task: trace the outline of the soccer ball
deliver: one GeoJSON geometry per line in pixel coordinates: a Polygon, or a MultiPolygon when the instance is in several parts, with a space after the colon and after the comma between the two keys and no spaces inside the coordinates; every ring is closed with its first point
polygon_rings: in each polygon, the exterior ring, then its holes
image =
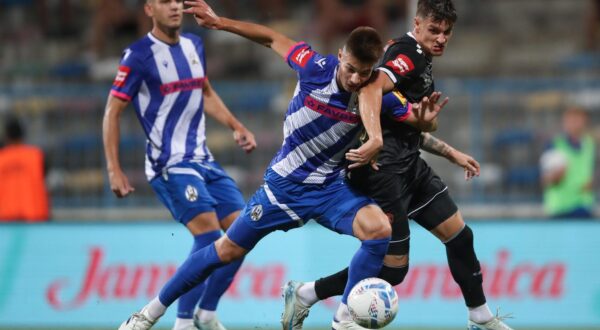
{"type": "Polygon", "coordinates": [[[357,324],[363,327],[371,329],[379,329],[389,324],[396,316],[398,309],[398,297],[394,288],[387,282],[379,278],[372,277],[372,278],[363,279],[354,286],[349,294],[347,303],[350,315],[357,324]]]}

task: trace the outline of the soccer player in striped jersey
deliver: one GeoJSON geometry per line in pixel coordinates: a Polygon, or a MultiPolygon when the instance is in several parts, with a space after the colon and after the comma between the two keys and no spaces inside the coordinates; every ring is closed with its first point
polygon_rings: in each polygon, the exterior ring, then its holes
{"type": "MultiPolygon", "coordinates": [[[[348,279],[342,301],[334,317],[334,327],[352,321],[345,303],[347,296],[354,283],[379,273],[392,230],[387,217],[371,198],[364,196],[347,185],[344,178],[345,159],[354,151],[346,151],[357,138],[363,124],[369,137],[367,144],[381,144],[380,120],[356,108],[357,90],[370,79],[373,67],[382,53],[383,44],[377,32],[371,28],[359,28],[352,32],[337,56],[322,56],[305,43],[297,42],[264,26],[218,17],[204,1],[184,2],[191,7],[184,11],[193,14],[199,24],[205,27],[227,31],[240,35],[270,48],[280,55],[297,74],[298,82],[294,95],[290,101],[284,121],[284,142],[264,174],[265,182],[251,198],[225,235],[209,246],[193,254],[180,268],[162,290],[183,294],[220,267],[244,256],[264,237],[275,230],[288,230],[299,227],[312,218],[328,229],[358,238],[362,243],[350,262],[348,279]]],[[[148,330],[176,298],[160,295],[123,323],[120,330],[148,330]]],[[[441,98],[439,92],[417,106],[406,105],[396,110],[396,117],[420,118],[425,122],[434,120],[443,105],[436,102],[441,98]]],[[[368,160],[356,157],[352,167],[365,165],[368,160]]]]}
{"type": "MultiPolygon", "coordinates": [[[[146,14],[152,18],[154,28],[147,35],[129,46],[125,51],[108,99],[103,124],[104,145],[111,188],[118,197],[125,197],[134,191],[120,165],[118,152],[119,140],[119,117],[129,103],[133,103],[136,114],[147,137],[145,170],[148,181],[176,220],[187,227],[194,239],[191,254],[221,237],[221,229],[226,230],[237,216],[244,205],[243,197],[235,183],[215,160],[206,144],[205,125],[205,114],[210,115],[223,125],[232,129],[235,141],[245,152],[250,152],[257,146],[253,134],[232,115],[211,85],[207,77],[204,45],[201,38],[192,34],[180,33],[183,11],[183,2],[174,0],[148,0],[144,6],[146,14]]],[[[240,260],[221,269],[208,279],[204,291],[201,285],[179,299],[179,307],[174,329],[197,329],[224,330],[223,326],[216,317],[215,312],[219,299],[228,287],[241,263],[240,260]],[[200,308],[194,313],[196,305],[200,308]]],[[[174,297],[174,293],[167,290],[161,292],[160,298],[174,297]]]]}

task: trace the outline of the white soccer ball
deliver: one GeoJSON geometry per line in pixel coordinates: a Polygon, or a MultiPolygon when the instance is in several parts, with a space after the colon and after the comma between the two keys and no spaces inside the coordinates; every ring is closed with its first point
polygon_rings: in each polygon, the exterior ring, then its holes
{"type": "Polygon", "coordinates": [[[544,152],[540,158],[540,165],[542,174],[549,174],[556,171],[565,169],[568,164],[568,159],[561,151],[553,149],[544,152]]]}
{"type": "Polygon", "coordinates": [[[394,288],[387,282],[379,278],[372,277],[362,280],[355,285],[349,294],[347,303],[350,314],[355,322],[360,326],[371,329],[379,329],[389,324],[396,316],[398,309],[398,297],[394,288]]]}

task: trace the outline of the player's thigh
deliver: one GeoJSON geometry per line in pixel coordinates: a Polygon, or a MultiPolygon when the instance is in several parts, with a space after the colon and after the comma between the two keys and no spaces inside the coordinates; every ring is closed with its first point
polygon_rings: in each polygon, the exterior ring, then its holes
{"type": "Polygon", "coordinates": [[[457,212],[458,208],[449,194],[447,186],[443,182],[430,168],[427,173],[420,182],[417,189],[415,190],[413,198],[409,207],[408,217],[412,219],[427,230],[432,231],[447,220],[454,216],[457,212]]]}
{"type": "Polygon", "coordinates": [[[352,186],[357,188],[361,191],[365,191],[368,195],[374,199],[388,217],[391,224],[392,231],[390,243],[387,254],[397,256],[408,255],[409,249],[410,232],[407,215],[407,211],[409,203],[412,197],[411,188],[412,176],[408,175],[378,171],[365,167],[361,171],[353,173],[349,180],[352,186]]]}
{"type": "Polygon", "coordinates": [[[245,202],[243,196],[236,183],[224,170],[217,162],[209,162],[211,169],[205,170],[204,174],[207,184],[207,189],[216,202],[215,209],[219,221],[225,220],[226,218],[231,219],[232,214],[240,211],[245,206],[245,202]]]}
{"type": "Polygon", "coordinates": [[[452,215],[437,226],[432,229],[431,231],[440,241],[444,242],[448,242],[453,238],[460,233],[460,231],[465,227],[465,223],[459,210],[452,215]]]}
{"type": "Polygon", "coordinates": [[[386,226],[389,230],[389,224],[387,218],[381,209],[375,204],[374,200],[348,185],[345,180],[340,179],[324,186],[303,192],[301,203],[293,203],[311,219],[316,219],[318,223],[333,231],[343,234],[352,235],[362,240],[372,238],[371,236],[381,236],[380,230],[386,232],[386,226]]]}
{"type": "Polygon", "coordinates": [[[272,191],[267,184],[263,184],[249,200],[238,216],[227,230],[226,234],[234,243],[247,250],[251,250],[263,237],[276,230],[283,230],[285,231],[302,226],[304,221],[296,212],[287,205],[285,201],[289,200],[280,190],[272,191]]]}
{"type": "Polygon", "coordinates": [[[168,173],[155,178],[150,183],[153,188],[164,205],[168,208],[174,219],[186,226],[192,220],[196,218],[195,222],[204,220],[217,225],[215,211],[216,202],[206,188],[206,184],[201,175],[192,171],[185,171],[185,173],[168,173]]]}

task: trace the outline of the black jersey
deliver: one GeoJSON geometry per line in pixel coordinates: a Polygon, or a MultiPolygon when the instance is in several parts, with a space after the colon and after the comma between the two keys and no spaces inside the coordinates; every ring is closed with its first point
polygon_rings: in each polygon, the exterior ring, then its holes
{"type": "MultiPolygon", "coordinates": [[[[426,55],[411,34],[407,34],[401,37],[393,40],[389,43],[381,63],[377,69],[383,73],[387,74],[394,83],[396,89],[412,103],[418,102],[425,96],[429,96],[434,90],[434,85],[432,73],[432,64],[431,57],[426,55]]],[[[383,147],[379,154],[377,161],[382,171],[398,173],[403,173],[413,166],[419,157],[420,153],[421,131],[407,124],[393,120],[387,116],[381,116],[383,147]]]]}

